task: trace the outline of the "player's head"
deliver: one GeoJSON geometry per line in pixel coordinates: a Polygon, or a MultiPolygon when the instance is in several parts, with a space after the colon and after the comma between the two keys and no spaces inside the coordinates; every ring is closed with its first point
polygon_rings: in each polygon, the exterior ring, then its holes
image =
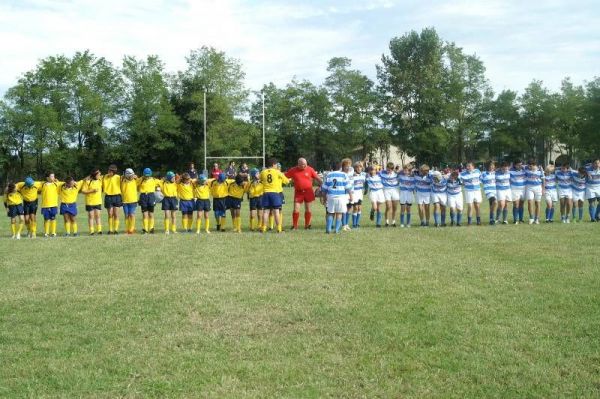
{"type": "Polygon", "coordinates": [[[592,164],[594,169],[599,169],[600,167],[600,159],[595,159],[592,164]]]}
{"type": "Polygon", "coordinates": [[[251,180],[258,181],[259,179],[260,173],[258,169],[256,168],[254,168],[249,171],[250,177],[253,179],[251,180]]]}
{"type": "Polygon", "coordinates": [[[126,168],[124,175],[126,179],[131,180],[133,177],[135,173],[134,173],[133,169],[129,168],[126,168]]]}
{"type": "Polygon", "coordinates": [[[386,170],[388,171],[392,171],[394,170],[395,164],[392,162],[388,162],[386,165],[386,170]]]}
{"type": "Polygon", "coordinates": [[[422,176],[426,176],[429,173],[430,169],[429,165],[425,164],[422,164],[419,169],[422,176]]]}
{"type": "Polygon", "coordinates": [[[367,173],[371,176],[374,176],[377,172],[375,167],[371,166],[370,165],[367,169],[367,173]]]}
{"type": "Polygon", "coordinates": [[[363,169],[363,165],[362,162],[358,161],[359,162],[354,163],[354,169],[356,173],[361,173],[363,169]]]}
{"type": "Polygon", "coordinates": [[[16,192],[16,184],[14,183],[10,183],[7,185],[7,189],[8,193],[12,193],[16,192]]]}
{"type": "Polygon", "coordinates": [[[190,182],[191,178],[188,172],[181,174],[181,179],[184,183],[188,184],[186,183],[190,182]]]}
{"type": "Polygon", "coordinates": [[[510,166],[510,165],[507,161],[503,161],[501,165],[502,170],[503,172],[507,172],[509,170],[510,166]]]}
{"type": "Polygon", "coordinates": [[[495,171],[496,167],[496,165],[494,161],[490,160],[491,161],[487,161],[485,167],[487,171],[491,172],[495,171]]]}
{"type": "Polygon", "coordinates": [[[277,166],[278,162],[276,158],[269,158],[266,163],[267,167],[274,168],[277,166]]]}
{"type": "Polygon", "coordinates": [[[528,163],[528,166],[530,170],[537,171],[538,167],[537,163],[534,159],[530,159],[528,163]]]}
{"type": "Polygon", "coordinates": [[[65,179],[65,185],[70,188],[74,186],[75,179],[74,181],[73,177],[70,176],[65,179]]]}
{"type": "Polygon", "coordinates": [[[555,166],[554,164],[550,164],[546,166],[545,170],[545,174],[551,174],[555,172],[555,166]]]}
{"type": "Polygon", "coordinates": [[[32,177],[28,176],[25,180],[25,186],[30,187],[32,187],[34,184],[34,179],[32,177]]]}
{"type": "Polygon", "coordinates": [[[225,173],[222,172],[218,174],[217,180],[220,184],[221,183],[225,182],[226,178],[226,177],[225,173]]]}
{"type": "Polygon", "coordinates": [[[307,167],[307,163],[306,159],[301,157],[302,158],[299,158],[297,163],[297,167],[302,170],[306,168],[307,167]]]}
{"type": "Polygon", "coordinates": [[[100,174],[100,170],[98,168],[94,168],[90,173],[90,177],[95,180],[99,178],[100,174]]]}
{"type": "Polygon", "coordinates": [[[411,164],[409,163],[402,165],[402,168],[405,173],[406,172],[410,172],[411,168],[411,164]]]}
{"type": "Polygon", "coordinates": [[[146,167],[147,168],[144,168],[143,172],[143,176],[146,177],[151,177],[152,175],[152,170],[150,168],[146,167]]]}
{"type": "Polygon", "coordinates": [[[513,163],[514,168],[517,170],[521,170],[523,165],[522,166],[522,161],[520,159],[516,159],[513,163]]]}
{"type": "Polygon", "coordinates": [[[55,176],[53,171],[46,171],[45,175],[46,181],[51,182],[55,180],[55,176]]]}
{"type": "Polygon", "coordinates": [[[561,170],[564,172],[568,171],[570,168],[570,167],[569,163],[566,162],[561,165],[561,170]]]}
{"type": "Polygon", "coordinates": [[[171,182],[173,182],[175,179],[175,173],[172,171],[168,171],[165,176],[165,180],[171,182]]]}
{"type": "Polygon", "coordinates": [[[351,159],[347,158],[343,158],[341,162],[341,166],[343,171],[348,171],[350,168],[352,164],[352,163],[351,159]]]}
{"type": "Polygon", "coordinates": [[[578,168],[578,172],[581,177],[586,176],[587,174],[586,168],[582,166],[578,168]]]}
{"type": "Polygon", "coordinates": [[[244,181],[244,177],[240,174],[237,174],[235,177],[235,183],[239,186],[243,185],[244,181]]]}
{"type": "Polygon", "coordinates": [[[459,174],[460,173],[456,170],[453,170],[450,175],[450,179],[453,181],[454,181],[458,180],[459,174]]]}
{"type": "Polygon", "coordinates": [[[202,185],[206,183],[207,179],[205,175],[200,175],[198,179],[200,184],[202,185]]]}
{"type": "Polygon", "coordinates": [[[107,174],[110,176],[111,176],[117,173],[117,166],[114,164],[110,164],[112,165],[109,165],[107,174]]]}
{"type": "Polygon", "coordinates": [[[467,162],[466,166],[466,170],[471,171],[475,170],[474,169],[474,163],[470,161],[468,162],[467,162]]]}

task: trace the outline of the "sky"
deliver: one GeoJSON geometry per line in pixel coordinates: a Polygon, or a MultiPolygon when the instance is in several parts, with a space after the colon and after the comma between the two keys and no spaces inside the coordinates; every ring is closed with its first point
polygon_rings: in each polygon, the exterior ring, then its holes
{"type": "Polygon", "coordinates": [[[344,56],[350,58],[354,67],[376,80],[376,66],[388,50],[389,40],[413,30],[434,27],[443,40],[454,42],[468,54],[476,54],[487,68],[486,75],[495,91],[510,89],[521,92],[534,79],[542,80],[550,90],[559,90],[562,78],[569,76],[578,85],[600,75],[600,2],[596,0],[495,1],[385,0],[362,1],[356,0],[254,1],[221,0],[0,0],[0,95],[17,82],[21,74],[34,68],[42,57],[59,54],[69,55],[87,49],[119,66],[124,55],[144,57],[152,53],[161,57],[170,72],[184,69],[189,50],[210,45],[242,61],[248,89],[257,90],[270,81],[282,86],[294,79],[307,79],[319,85],[327,74],[327,62],[331,57],[344,56]]]}

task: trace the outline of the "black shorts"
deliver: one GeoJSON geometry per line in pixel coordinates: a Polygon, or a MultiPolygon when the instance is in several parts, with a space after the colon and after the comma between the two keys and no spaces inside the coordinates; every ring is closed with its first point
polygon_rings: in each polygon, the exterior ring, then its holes
{"type": "Polygon", "coordinates": [[[24,209],[23,204],[18,204],[20,205],[10,205],[8,206],[7,215],[10,219],[16,217],[20,215],[24,215],[24,209]]]}
{"type": "Polygon", "coordinates": [[[33,201],[24,201],[23,204],[24,214],[27,215],[35,215],[37,212],[38,205],[38,201],[37,199],[33,201]]]}
{"type": "Polygon", "coordinates": [[[362,205],[362,199],[357,201],[351,204],[354,206],[357,206],[362,205]]]}
{"type": "Polygon", "coordinates": [[[110,209],[116,207],[122,207],[123,205],[121,193],[116,195],[105,195],[104,200],[104,205],[105,209],[110,209]]]}
{"type": "Polygon", "coordinates": [[[216,211],[226,211],[227,207],[226,206],[226,198],[213,198],[213,210],[216,211]]]}
{"type": "Polygon", "coordinates": [[[178,202],[176,197],[167,197],[165,196],[162,201],[161,204],[161,208],[164,212],[166,210],[173,211],[177,211],[178,209],[178,202]]]}
{"type": "Polygon", "coordinates": [[[101,205],[87,205],[85,206],[86,212],[89,212],[93,210],[101,210],[101,205]]]}
{"type": "Polygon", "coordinates": [[[226,200],[226,205],[227,209],[241,209],[241,207],[242,199],[237,198],[229,196],[226,200]]]}
{"type": "Polygon", "coordinates": [[[209,212],[211,209],[211,204],[209,199],[197,199],[195,203],[195,210],[198,211],[202,211],[209,212]]]}
{"type": "Polygon", "coordinates": [[[262,204],[262,196],[260,196],[258,197],[250,198],[249,200],[249,204],[250,210],[261,210],[263,209],[262,204]]]}
{"type": "Polygon", "coordinates": [[[156,201],[154,193],[141,193],[138,202],[138,204],[141,208],[142,212],[149,212],[153,213],[156,203],[156,201]]]}

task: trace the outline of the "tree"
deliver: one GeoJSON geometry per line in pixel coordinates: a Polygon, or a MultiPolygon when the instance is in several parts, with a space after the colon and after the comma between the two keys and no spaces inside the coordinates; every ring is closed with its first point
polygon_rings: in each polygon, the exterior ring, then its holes
{"type": "Polygon", "coordinates": [[[557,142],[556,103],[556,98],[550,94],[548,90],[543,86],[541,81],[534,80],[525,90],[524,94],[520,98],[522,113],[522,122],[529,156],[545,164],[549,161],[548,157],[557,142]]]}
{"type": "Polygon", "coordinates": [[[575,156],[586,156],[586,146],[582,144],[582,134],[585,124],[586,99],[584,87],[580,86],[575,86],[568,77],[562,81],[561,87],[561,91],[557,96],[557,122],[559,128],[557,132],[557,139],[561,146],[561,150],[564,151],[566,156],[570,161],[575,156]]]}
{"type": "Polygon", "coordinates": [[[596,158],[600,156],[600,78],[596,78],[586,84],[586,98],[584,111],[585,121],[582,123],[580,145],[580,153],[582,157],[591,158],[596,158]]]}
{"type": "Polygon", "coordinates": [[[512,160],[523,157],[526,145],[517,96],[516,91],[504,90],[490,103],[488,128],[489,126],[489,155],[496,158],[512,160]]]}

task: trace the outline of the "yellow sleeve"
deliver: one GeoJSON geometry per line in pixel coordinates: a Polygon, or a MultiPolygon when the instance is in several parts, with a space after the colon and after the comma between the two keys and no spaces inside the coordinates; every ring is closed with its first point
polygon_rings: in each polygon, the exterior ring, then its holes
{"type": "Polygon", "coordinates": [[[281,173],[282,183],[283,184],[289,184],[289,179],[285,176],[286,175],[280,172],[281,173]]]}
{"type": "Polygon", "coordinates": [[[16,184],[16,190],[18,191],[22,189],[25,184],[24,182],[19,182],[17,183],[16,184]]]}
{"type": "Polygon", "coordinates": [[[84,180],[80,180],[76,182],[75,186],[77,189],[77,191],[80,191],[83,185],[84,180]]]}

